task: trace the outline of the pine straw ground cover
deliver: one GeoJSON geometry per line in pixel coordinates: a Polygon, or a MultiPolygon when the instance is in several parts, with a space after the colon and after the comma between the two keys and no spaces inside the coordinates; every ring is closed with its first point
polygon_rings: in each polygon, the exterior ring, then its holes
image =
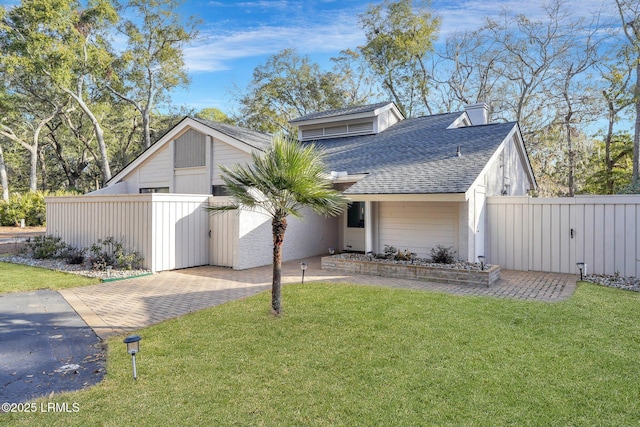
{"type": "Polygon", "coordinates": [[[362,286],[318,283],[283,287],[284,315],[276,318],[269,314],[269,292],[178,318],[138,331],[143,338],[138,356],[138,381],[131,380],[131,361],[120,336],[109,340],[108,371],[103,383],[84,391],[57,395],[36,401],[37,412],[0,414],[0,425],[74,425],[141,426],[199,425],[304,426],[441,425],[463,426],[534,425],[554,426],[636,425],[640,419],[640,324],[638,320],[639,293],[581,283],[571,300],[551,304],[362,286]]]}

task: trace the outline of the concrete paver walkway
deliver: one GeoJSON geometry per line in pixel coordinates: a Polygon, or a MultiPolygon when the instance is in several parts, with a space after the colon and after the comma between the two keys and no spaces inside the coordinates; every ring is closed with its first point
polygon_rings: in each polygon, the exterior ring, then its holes
{"type": "MultiPolygon", "coordinates": [[[[191,312],[249,296],[270,289],[272,270],[271,266],[239,271],[226,268],[207,266],[164,272],[154,275],[59,291],[68,302],[94,331],[101,338],[125,333],[191,312]]],[[[305,274],[305,282],[324,281],[355,283],[445,292],[458,295],[474,295],[550,302],[564,300],[574,293],[576,281],[576,275],[536,272],[502,271],[502,280],[489,288],[478,286],[445,284],[359,275],[347,275],[343,273],[326,271],[320,268],[320,257],[283,263],[282,284],[301,282],[300,261],[308,262],[308,268],[305,274]]]]}

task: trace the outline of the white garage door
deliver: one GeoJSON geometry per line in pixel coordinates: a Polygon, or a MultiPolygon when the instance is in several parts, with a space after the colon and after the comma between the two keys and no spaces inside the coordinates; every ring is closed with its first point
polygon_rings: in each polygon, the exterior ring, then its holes
{"type": "Polygon", "coordinates": [[[379,252],[383,252],[385,245],[393,246],[402,251],[407,250],[416,254],[420,257],[430,257],[432,248],[439,244],[448,247],[452,247],[457,253],[458,230],[459,204],[442,202],[381,202],[379,206],[379,252]]]}

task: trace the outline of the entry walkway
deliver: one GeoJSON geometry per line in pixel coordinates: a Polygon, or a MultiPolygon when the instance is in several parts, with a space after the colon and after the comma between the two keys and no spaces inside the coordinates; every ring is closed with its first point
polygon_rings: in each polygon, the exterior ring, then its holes
{"type": "MultiPolygon", "coordinates": [[[[268,266],[239,271],[226,268],[207,266],[164,272],[153,275],[59,291],[66,300],[95,332],[101,338],[122,334],[195,311],[214,306],[269,290],[271,286],[272,268],[268,266]]],[[[552,302],[566,299],[574,293],[576,275],[536,272],[502,271],[500,282],[489,288],[477,286],[445,284],[331,272],[320,269],[320,257],[283,263],[282,284],[301,282],[300,262],[304,261],[309,265],[305,273],[305,283],[313,281],[327,281],[374,285],[450,293],[458,295],[470,295],[552,302]]]]}

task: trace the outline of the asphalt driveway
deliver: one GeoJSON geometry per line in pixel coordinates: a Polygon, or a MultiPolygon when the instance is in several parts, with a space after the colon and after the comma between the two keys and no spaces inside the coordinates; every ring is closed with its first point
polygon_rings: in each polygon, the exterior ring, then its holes
{"type": "Polygon", "coordinates": [[[46,290],[28,292],[0,294],[0,403],[20,403],[42,396],[64,391],[77,390],[97,383],[102,380],[104,373],[105,357],[100,339],[58,292],[46,290]]]}

